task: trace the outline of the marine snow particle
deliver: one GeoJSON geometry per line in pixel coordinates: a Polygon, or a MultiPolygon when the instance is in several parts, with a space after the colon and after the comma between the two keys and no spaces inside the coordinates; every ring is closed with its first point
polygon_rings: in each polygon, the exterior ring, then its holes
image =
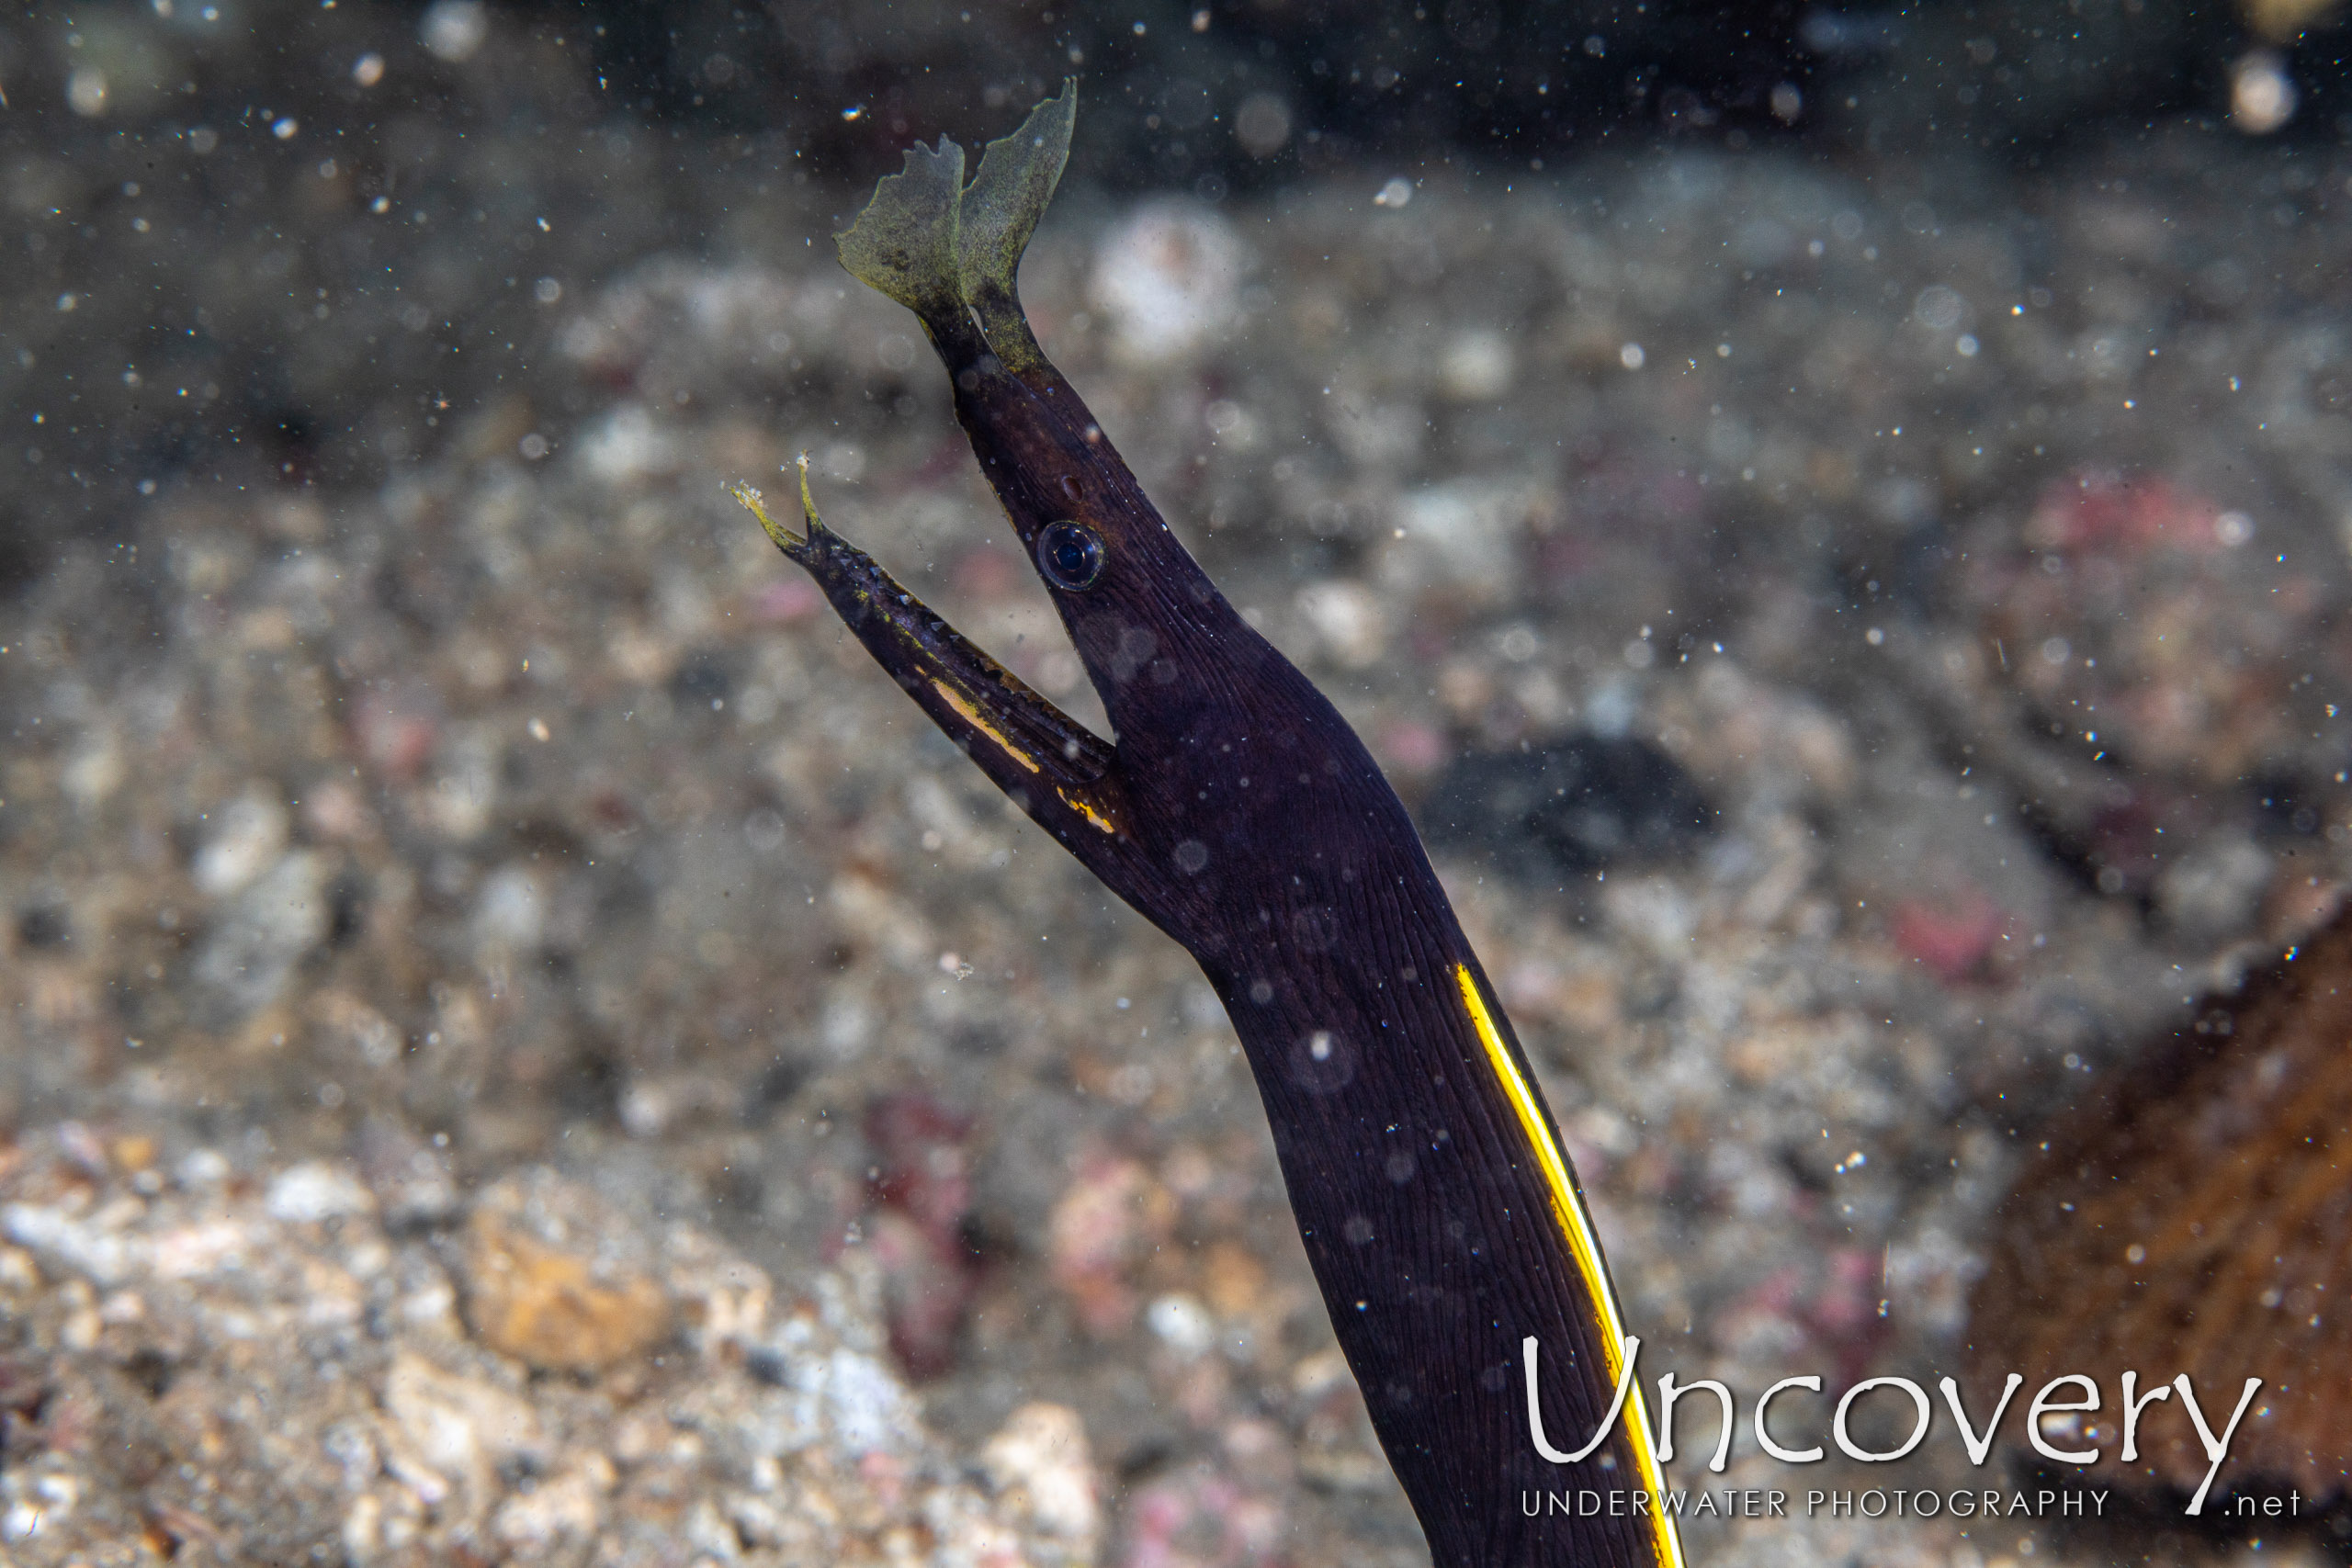
{"type": "Polygon", "coordinates": [[[2295,113],[2299,101],[2299,93],[2279,55],[2269,50],[2256,50],[2240,58],[2231,68],[2231,122],[2247,135],[2268,135],[2283,127],[2295,113]]]}
{"type": "Polygon", "coordinates": [[[68,103],[74,112],[86,118],[96,118],[106,113],[109,96],[108,83],[103,72],[89,66],[74,69],[69,75],[67,86],[68,103]]]}
{"type": "Polygon", "coordinates": [[[427,10],[420,25],[420,38],[427,51],[439,60],[454,63],[468,60],[475,54],[486,39],[489,25],[487,7],[479,0],[438,0],[427,10]]]}
{"type": "Polygon", "coordinates": [[[1915,301],[1913,314],[1920,323],[1939,333],[1949,331],[1959,323],[1965,309],[1965,300],[1957,291],[1939,283],[1923,289],[1915,301]]]}
{"type": "Polygon", "coordinates": [[[1261,91],[1246,97],[1237,108],[1234,118],[1234,135],[1246,153],[1256,159],[1267,159],[1279,152],[1290,139],[1292,126],[1290,110],[1284,100],[1275,94],[1261,91]]]}

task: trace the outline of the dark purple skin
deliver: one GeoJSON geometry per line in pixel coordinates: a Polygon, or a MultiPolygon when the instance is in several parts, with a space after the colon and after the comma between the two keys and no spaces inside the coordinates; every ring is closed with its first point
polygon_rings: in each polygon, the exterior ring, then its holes
{"type": "Polygon", "coordinates": [[[1530,1441],[1521,1338],[1542,1342],[1544,1426],[1555,1446],[1579,1448],[1611,1409],[1605,1314],[1571,1258],[1535,1149],[1463,1005],[1456,969],[1467,968],[1524,1083],[1535,1083],[1399,800],[1352,729],[1303,673],[1240,617],[1170,531],[1078,395],[1037,349],[1011,301],[919,312],[955,387],[956,414],[1034,566],[1042,531],[1060,522],[1082,524],[1102,544],[1100,576],[1076,590],[1038,570],[1118,736],[1105,744],[996,664],[810,513],[805,540],[769,527],[866,648],[985,773],[1110,888],[1193,954],[1230,1015],[1259,1086],[1303,1242],[1379,1437],[1442,1566],[1675,1562],[1672,1536],[1636,1517],[1524,1517],[1521,1498],[1566,1490],[1627,1491],[1643,1484],[1627,1417],[1588,1461],[1546,1463],[1530,1441]]]}

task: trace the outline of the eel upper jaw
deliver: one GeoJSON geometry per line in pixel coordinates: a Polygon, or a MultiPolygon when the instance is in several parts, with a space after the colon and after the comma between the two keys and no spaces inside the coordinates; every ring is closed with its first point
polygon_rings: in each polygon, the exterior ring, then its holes
{"type": "Polygon", "coordinates": [[[1067,164],[1077,103],[1073,78],[1058,96],[1040,104],[1014,133],[988,144],[971,184],[963,185],[964,152],[951,141],[908,151],[903,172],[886,177],[837,243],[846,271],[918,314],[956,389],[958,414],[1026,552],[1035,552],[1043,527],[1072,518],[1095,527],[1135,577],[1123,604],[1114,605],[1106,584],[1092,604],[1074,600],[1042,570],[1099,694],[1115,710],[1129,675],[1118,673],[1119,635],[1104,646],[1083,626],[1109,613],[1171,649],[1194,633],[1224,630],[1203,623],[1222,604],[1213,585],[1176,542],[1070,387],[1047,361],[1018,302],[1018,264],[1067,164]],[[1065,494],[1050,489],[1056,479],[1084,485],[1065,494]]]}

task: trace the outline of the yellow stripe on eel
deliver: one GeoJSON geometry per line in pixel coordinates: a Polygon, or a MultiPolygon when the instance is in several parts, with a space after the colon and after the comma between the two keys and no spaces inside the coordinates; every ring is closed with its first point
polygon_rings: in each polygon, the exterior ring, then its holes
{"type": "Polygon", "coordinates": [[[1008,755],[1031,773],[1041,772],[1039,763],[1015,745],[986,718],[973,703],[943,679],[933,678],[932,685],[961,718],[992,740],[1008,755]]]}
{"type": "MultiPolygon", "coordinates": [[[[1543,1110],[1499,1032],[1468,965],[1457,964],[1454,975],[1464,1004],[1495,1073],[1503,1085],[1529,1145],[1532,1147],[1577,1269],[1603,1321],[1602,1348],[1611,1385],[1623,1375],[1625,1336],[1596,1235],[1543,1110]]],[[[1652,1447],[1648,1419],[1639,1381],[1630,1386],[1623,1423],[1643,1486],[1656,1498],[1664,1495],[1664,1480],[1652,1447]]],[[[1658,1528],[1655,1537],[1660,1568],[1683,1568],[1678,1532],[1669,1515],[1653,1515],[1658,1528]]]]}
{"type": "Polygon", "coordinates": [[[1066,805],[1081,814],[1094,828],[1107,834],[1116,832],[1115,824],[1101,813],[1081,795],[1075,795],[1068,790],[1057,787],[1057,793],[1066,805]]]}

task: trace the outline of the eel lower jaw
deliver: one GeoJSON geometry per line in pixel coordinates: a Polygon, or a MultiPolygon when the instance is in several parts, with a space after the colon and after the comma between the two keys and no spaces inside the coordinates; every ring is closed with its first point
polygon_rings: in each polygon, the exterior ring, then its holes
{"type": "Polygon", "coordinates": [[[763,492],[748,483],[738,481],[726,487],[734,499],[753,515],[770,539],[785,556],[804,566],[811,566],[822,553],[826,529],[818,515],[809,486],[808,455],[799,455],[796,464],[807,535],[796,535],[771,517],[765,507],[763,492]]]}

